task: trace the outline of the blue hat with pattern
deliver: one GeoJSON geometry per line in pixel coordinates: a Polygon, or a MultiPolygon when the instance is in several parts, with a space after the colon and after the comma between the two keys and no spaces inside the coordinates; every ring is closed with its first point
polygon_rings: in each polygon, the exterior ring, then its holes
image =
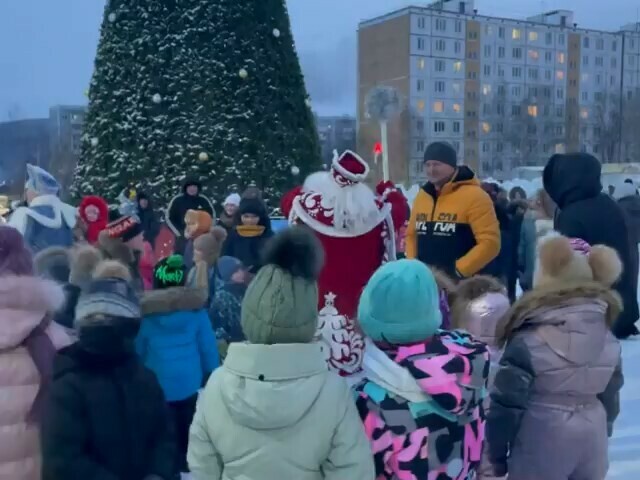
{"type": "Polygon", "coordinates": [[[400,260],[386,264],[376,271],[362,293],[358,310],[358,320],[365,334],[374,341],[395,344],[408,344],[421,342],[433,336],[441,326],[442,317],[439,305],[439,293],[435,277],[429,268],[418,260],[400,260]]]}
{"type": "Polygon", "coordinates": [[[48,172],[40,167],[31,164],[27,164],[27,180],[25,185],[25,189],[31,190],[40,195],[57,195],[60,189],[60,185],[56,179],[48,172]]]}

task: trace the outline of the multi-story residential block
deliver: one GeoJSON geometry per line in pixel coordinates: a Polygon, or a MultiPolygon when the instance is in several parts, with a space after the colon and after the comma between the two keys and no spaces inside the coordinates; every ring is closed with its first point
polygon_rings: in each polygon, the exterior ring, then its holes
{"type": "Polygon", "coordinates": [[[624,106],[640,95],[640,36],[638,25],[625,26],[620,32],[607,32],[577,28],[572,11],[558,10],[521,20],[478,15],[472,1],[439,1],[427,7],[408,7],[360,24],[358,57],[358,147],[360,152],[370,152],[380,135],[378,125],[367,118],[364,99],[371,88],[381,84],[395,87],[406,100],[404,112],[389,125],[389,149],[392,181],[408,183],[424,182],[423,153],[428,143],[437,140],[448,141],[457,149],[460,159],[484,176],[508,177],[515,168],[542,164],[555,152],[583,150],[594,154],[606,162],[617,161],[633,153],[637,140],[622,127],[636,110],[624,106]]]}
{"type": "Polygon", "coordinates": [[[49,123],[50,129],[51,173],[58,179],[62,186],[63,191],[67,192],[72,181],[74,172],[81,152],[81,146],[86,110],[86,106],[55,106],[50,109],[49,123]]]}
{"type": "Polygon", "coordinates": [[[352,150],[356,150],[356,120],[353,116],[344,116],[336,116],[326,117],[316,116],[316,123],[321,145],[322,160],[324,165],[329,165],[333,158],[334,149],[342,152],[347,149],[352,150]]]}

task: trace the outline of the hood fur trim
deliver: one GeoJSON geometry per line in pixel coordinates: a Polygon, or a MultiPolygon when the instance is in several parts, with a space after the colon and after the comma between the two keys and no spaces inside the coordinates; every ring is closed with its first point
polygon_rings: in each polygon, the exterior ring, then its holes
{"type": "Polygon", "coordinates": [[[135,260],[133,252],[121,239],[110,237],[107,231],[100,232],[98,243],[100,249],[106,258],[119,261],[126,265],[131,265],[135,260]]]}
{"type": "Polygon", "coordinates": [[[535,313],[539,308],[560,307],[569,300],[583,298],[591,300],[602,300],[608,305],[606,321],[609,326],[613,324],[623,310],[623,304],[621,298],[616,292],[597,282],[570,282],[560,286],[556,285],[542,286],[527,293],[514,304],[497,326],[496,335],[500,346],[504,346],[514,333],[522,327],[535,313]]]}
{"type": "Polygon", "coordinates": [[[494,277],[483,275],[478,275],[463,280],[458,283],[453,296],[453,301],[450,303],[451,307],[451,321],[453,329],[466,328],[461,324],[464,313],[470,302],[488,293],[500,293],[507,294],[506,288],[494,277]]]}
{"type": "Polygon", "coordinates": [[[38,312],[56,312],[65,304],[65,295],[62,287],[55,282],[50,280],[31,276],[2,276],[0,279],[0,309],[13,309],[38,312]]]}
{"type": "Polygon", "coordinates": [[[99,263],[94,270],[92,275],[93,279],[104,279],[113,278],[126,281],[127,282],[131,282],[132,278],[128,267],[120,262],[113,260],[106,260],[99,263]]]}
{"type": "Polygon", "coordinates": [[[102,253],[96,248],[87,244],[83,244],[75,247],[70,250],[70,272],[69,283],[82,288],[91,281],[92,274],[96,267],[102,260],[102,253]]]}
{"type": "Polygon", "coordinates": [[[208,298],[208,292],[203,289],[199,289],[183,287],[174,287],[161,290],[154,290],[145,293],[141,300],[142,316],[171,313],[179,311],[192,311],[204,308],[208,298]]]}

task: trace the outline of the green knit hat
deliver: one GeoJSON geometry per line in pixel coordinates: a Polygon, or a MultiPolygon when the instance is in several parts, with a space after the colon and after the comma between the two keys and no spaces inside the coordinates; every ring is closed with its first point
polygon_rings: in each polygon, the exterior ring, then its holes
{"type": "Polygon", "coordinates": [[[313,341],[317,329],[318,309],[318,295],[317,278],[322,267],[323,257],[322,246],[315,236],[305,227],[295,226],[282,232],[272,239],[265,253],[264,264],[249,287],[243,301],[241,313],[241,322],[244,333],[249,342],[257,344],[274,344],[309,343],[313,341]]]}

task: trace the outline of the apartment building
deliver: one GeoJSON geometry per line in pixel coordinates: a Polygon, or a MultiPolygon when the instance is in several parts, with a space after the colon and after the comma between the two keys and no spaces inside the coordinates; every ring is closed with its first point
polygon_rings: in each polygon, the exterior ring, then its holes
{"type": "Polygon", "coordinates": [[[50,130],[51,172],[61,183],[63,192],[67,192],[72,182],[74,173],[80,156],[84,123],[87,110],[86,106],[55,106],[50,108],[49,122],[50,130]]]}
{"type": "Polygon", "coordinates": [[[619,33],[576,28],[572,11],[558,10],[521,20],[479,15],[472,1],[441,1],[426,7],[408,7],[360,24],[358,35],[358,149],[366,156],[380,136],[377,124],[367,117],[364,102],[367,92],[379,84],[394,86],[406,100],[404,112],[389,125],[389,149],[392,181],[403,183],[419,183],[425,180],[422,162],[424,149],[432,140],[448,141],[457,149],[460,159],[484,176],[509,177],[514,168],[543,164],[553,152],[581,150],[592,153],[609,162],[634,155],[636,147],[630,132],[625,135],[621,118],[625,105],[640,97],[640,30],[636,24],[624,27],[619,33]]]}
{"type": "Polygon", "coordinates": [[[356,121],[355,117],[345,115],[343,116],[316,116],[316,124],[321,145],[321,152],[323,164],[328,166],[332,163],[334,149],[342,152],[347,149],[352,150],[356,150],[356,121]]]}

